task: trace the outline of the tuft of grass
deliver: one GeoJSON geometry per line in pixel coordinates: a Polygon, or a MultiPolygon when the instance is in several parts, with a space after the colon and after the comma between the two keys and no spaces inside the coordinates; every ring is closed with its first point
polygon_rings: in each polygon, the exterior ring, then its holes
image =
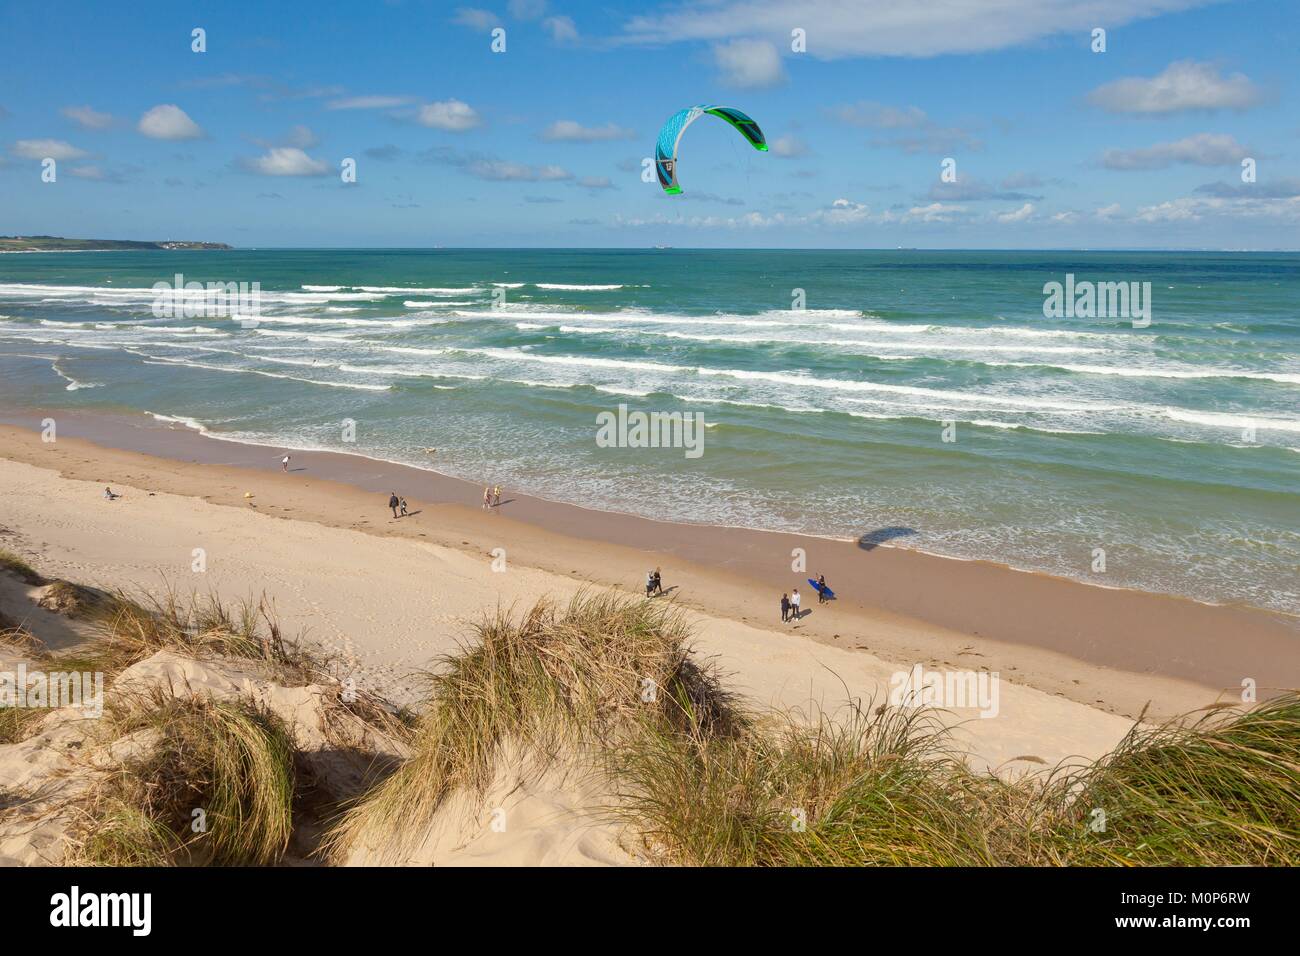
{"type": "MultiPolygon", "coordinates": [[[[18,743],[30,737],[40,719],[47,714],[48,709],[0,705],[0,745],[18,743]]],[[[0,650],[8,651],[21,658],[43,661],[46,657],[44,645],[23,627],[9,627],[0,630],[0,650]]]]}
{"type": "Polygon", "coordinates": [[[687,660],[690,631],[680,613],[668,606],[583,591],[561,612],[545,600],[517,619],[503,610],[474,627],[475,643],[443,658],[427,677],[430,687],[429,704],[417,721],[411,744],[413,756],[340,818],[326,840],[329,853],[337,860],[354,847],[382,845],[398,852],[412,849],[449,795],[458,790],[481,795],[491,783],[498,758],[507,744],[527,755],[530,772],[539,774],[559,760],[592,750],[604,751],[615,747],[651,713],[668,722],[683,723],[689,711],[697,722],[721,733],[735,718],[731,703],[714,681],[687,660]]]}
{"type": "Polygon", "coordinates": [[[238,658],[261,664],[286,683],[306,684],[324,667],[301,642],[284,637],[273,608],[264,597],[254,601],[247,599],[228,606],[213,595],[193,596],[185,602],[169,588],[159,597],[147,594],[136,601],[119,592],[94,613],[103,633],[88,651],[104,671],[114,674],[163,650],[201,658],[238,658]]]}
{"type": "Polygon", "coordinates": [[[157,688],[119,698],[106,714],[108,734],[116,740],[143,732],[156,738],[140,755],[125,760],[102,776],[82,810],[70,862],[76,865],[160,865],[203,863],[218,865],[267,865],[279,860],[291,837],[295,781],[293,744],[287,730],[278,719],[246,700],[219,701],[206,696],[176,696],[157,688]]]}
{"type": "Polygon", "coordinates": [[[27,707],[0,706],[0,745],[19,743],[29,738],[36,729],[36,725],[48,712],[47,710],[27,707]]]}
{"type": "Polygon", "coordinates": [[[1165,865],[1198,866],[1257,865],[1300,866],[1300,693],[1291,692],[1246,711],[1208,713],[1195,722],[1175,721],[1154,729],[1133,729],[1114,751],[1083,772],[1062,778],[1050,795],[1060,812],[1050,831],[1057,859],[1071,865],[1165,865]],[[1104,815],[1105,829],[1097,827],[1098,809],[1104,815]]]}
{"type": "Polygon", "coordinates": [[[1222,712],[1153,729],[1137,726],[1113,752],[1085,769],[1058,768],[1009,780],[968,770],[933,711],[852,706],[842,715],[748,715],[688,658],[688,629],[680,616],[663,605],[582,593],[563,612],[544,602],[518,618],[503,612],[477,626],[474,641],[430,674],[430,698],[410,740],[413,756],[348,810],[329,833],[325,847],[336,861],[356,847],[382,848],[400,856],[421,838],[451,793],[484,793],[507,743],[537,770],[576,753],[605,775],[615,814],[659,862],[690,865],[847,866],[868,865],[1300,865],[1300,694],[1292,693],[1249,711],[1222,712]],[[1094,807],[1106,811],[1107,829],[1093,833],[1094,807]]]}
{"type": "Polygon", "coordinates": [[[45,578],[38,572],[25,559],[8,549],[0,548],[0,572],[5,572],[17,577],[29,585],[38,586],[46,583],[45,578]]]}
{"type": "Polygon", "coordinates": [[[45,587],[37,605],[51,611],[73,617],[86,617],[94,615],[103,605],[104,597],[93,589],[62,580],[55,580],[45,587]]]}
{"type": "Polygon", "coordinates": [[[742,733],[720,737],[697,727],[685,732],[651,724],[613,756],[611,768],[618,802],[612,810],[642,836],[652,855],[667,863],[707,866],[983,865],[992,862],[981,827],[973,824],[967,805],[966,770],[948,751],[944,728],[924,712],[851,706],[844,717],[782,715],[763,722],[751,721],[742,733]]]}

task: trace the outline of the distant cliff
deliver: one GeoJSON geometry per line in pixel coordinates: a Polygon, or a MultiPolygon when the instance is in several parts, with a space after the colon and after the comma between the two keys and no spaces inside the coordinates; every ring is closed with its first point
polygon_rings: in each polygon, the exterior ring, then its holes
{"type": "Polygon", "coordinates": [[[233,247],[223,243],[180,241],[149,241],[82,239],[72,239],[50,236],[0,236],[0,252],[79,251],[123,251],[156,249],[187,250],[201,249],[210,250],[228,250],[233,247]]]}

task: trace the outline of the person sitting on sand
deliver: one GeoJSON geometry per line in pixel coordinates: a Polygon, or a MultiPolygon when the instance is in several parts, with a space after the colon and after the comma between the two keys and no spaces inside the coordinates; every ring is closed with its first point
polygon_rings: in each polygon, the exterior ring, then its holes
{"type": "Polygon", "coordinates": [[[799,591],[796,587],[792,592],[791,601],[791,619],[797,621],[801,615],[801,599],[799,591]]]}
{"type": "Polygon", "coordinates": [[[113,492],[110,487],[106,486],[104,492],[104,496],[105,500],[113,500],[121,496],[113,492]]]}
{"type": "Polygon", "coordinates": [[[408,516],[408,507],[406,499],[402,497],[399,502],[400,514],[403,517],[408,516]]]}
{"type": "Polygon", "coordinates": [[[789,597],[787,593],[783,593],[780,604],[781,610],[781,618],[782,622],[788,622],[790,614],[791,605],[789,597]]]}
{"type": "Polygon", "coordinates": [[[399,517],[398,513],[398,509],[400,505],[400,501],[394,490],[393,492],[390,492],[390,499],[388,505],[392,511],[395,519],[399,517]]]}

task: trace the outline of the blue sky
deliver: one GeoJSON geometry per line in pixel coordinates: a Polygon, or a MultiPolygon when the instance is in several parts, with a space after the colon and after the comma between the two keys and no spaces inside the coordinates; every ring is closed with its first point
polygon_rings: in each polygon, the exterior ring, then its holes
{"type": "Polygon", "coordinates": [[[983,4],[960,0],[711,0],[689,4],[521,0],[361,3],[15,2],[0,8],[0,234],[225,241],[238,246],[592,246],[1059,248],[1297,248],[1300,244],[1299,92],[1300,6],[1292,0],[1002,0],[983,4]],[[686,131],[679,156],[680,196],[640,179],[659,127],[674,111],[700,102],[737,106],[757,119],[773,149],[755,153],[726,123],[706,117],[686,131]],[[191,50],[193,29],[206,30],[206,53],[191,50]],[[1256,182],[1242,182],[1242,158],[1255,160],[1256,182]],[[941,182],[941,163],[955,159],[956,182],[941,182]],[[1106,52],[1091,50],[1095,27],[1106,29],[1106,52]],[[340,179],[345,159],[356,161],[356,183],[340,179]],[[494,28],[505,30],[505,52],[491,50],[494,28]],[[55,159],[55,182],[41,181],[45,158],[55,159]],[[791,50],[796,29],[807,38],[804,52],[791,50]]]}

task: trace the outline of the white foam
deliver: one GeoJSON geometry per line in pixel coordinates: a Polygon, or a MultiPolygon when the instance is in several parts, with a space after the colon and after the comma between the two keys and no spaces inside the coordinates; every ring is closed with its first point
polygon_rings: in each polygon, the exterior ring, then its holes
{"type": "Polygon", "coordinates": [[[623,284],[607,284],[609,285],[589,284],[536,283],[535,286],[540,289],[571,291],[612,291],[624,288],[623,284]]]}
{"type": "Polygon", "coordinates": [[[228,367],[175,359],[169,359],[159,356],[147,356],[146,364],[158,364],[177,365],[221,372],[240,374],[250,374],[323,386],[356,390],[383,391],[390,390],[391,386],[356,383],[331,382],[308,379],[253,369],[228,367]]]}

